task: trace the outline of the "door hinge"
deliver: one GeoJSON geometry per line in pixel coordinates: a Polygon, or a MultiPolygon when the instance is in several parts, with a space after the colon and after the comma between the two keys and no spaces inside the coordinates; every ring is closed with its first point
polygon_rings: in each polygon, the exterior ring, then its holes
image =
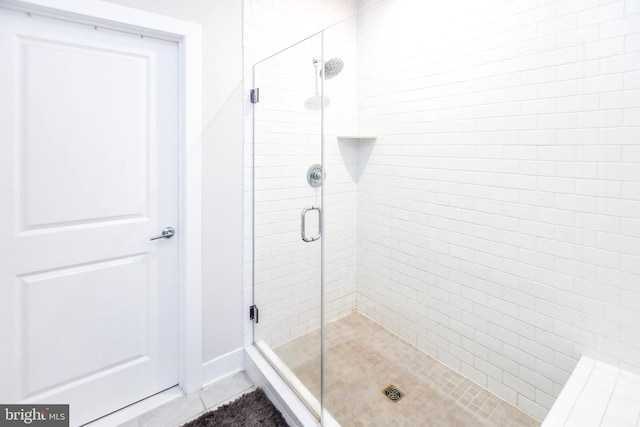
{"type": "Polygon", "coordinates": [[[250,97],[251,103],[253,103],[254,104],[259,102],[259,88],[252,88],[250,92],[250,97]]]}
{"type": "Polygon", "coordinates": [[[259,311],[257,306],[255,305],[251,305],[249,311],[249,316],[250,320],[255,320],[255,324],[259,322],[259,311]]]}

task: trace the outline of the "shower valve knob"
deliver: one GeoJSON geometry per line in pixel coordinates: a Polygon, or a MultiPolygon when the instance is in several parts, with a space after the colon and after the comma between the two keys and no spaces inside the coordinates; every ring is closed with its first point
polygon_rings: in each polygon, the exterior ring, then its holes
{"type": "Polygon", "coordinates": [[[322,185],[322,181],[325,175],[321,165],[315,164],[308,169],[307,174],[307,178],[308,184],[312,187],[318,187],[322,185]]]}

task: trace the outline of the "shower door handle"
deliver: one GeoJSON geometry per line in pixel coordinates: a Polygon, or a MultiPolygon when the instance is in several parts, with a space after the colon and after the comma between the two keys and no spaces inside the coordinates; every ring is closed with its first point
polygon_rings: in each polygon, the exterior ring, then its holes
{"type": "Polygon", "coordinates": [[[314,206],[309,206],[311,207],[306,207],[302,209],[301,216],[301,237],[304,242],[312,242],[320,239],[322,232],[321,210],[320,207],[314,206]],[[319,230],[317,235],[313,237],[306,237],[306,222],[305,220],[307,212],[312,211],[310,210],[314,210],[318,211],[318,230],[319,230]]]}

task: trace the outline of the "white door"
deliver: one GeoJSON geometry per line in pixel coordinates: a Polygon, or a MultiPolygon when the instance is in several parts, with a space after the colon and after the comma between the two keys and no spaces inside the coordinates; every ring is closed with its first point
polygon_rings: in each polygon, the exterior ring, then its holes
{"type": "Polygon", "coordinates": [[[69,403],[72,425],[83,424],[178,383],[178,359],[179,243],[177,238],[149,240],[167,227],[178,225],[178,48],[177,43],[0,9],[0,403],[69,403]]]}

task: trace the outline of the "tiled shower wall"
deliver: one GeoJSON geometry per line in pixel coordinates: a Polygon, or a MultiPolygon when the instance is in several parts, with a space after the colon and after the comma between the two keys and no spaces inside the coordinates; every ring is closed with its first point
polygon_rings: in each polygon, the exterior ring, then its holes
{"type": "MultiPolygon", "coordinates": [[[[251,278],[255,278],[255,302],[260,307],[260,322],[256,327],[255,339],[274,347],[320,327],[321,242],[303,243],[300,237],[300,213],[303,207],[320,204],[320,188],[311,188],[306,181],[306,171],[313,163],[322,163],[321,125],[320,92],[322,83],[313,64],[314,57],[321,61],[324,47],[326,58],[341,57],[346,65],[339,76],[325,82],[324,117],[325,126],[324,163],[327,185],[324,192],[325,298],[325,316],[330,320],[347,314],[355,308],[356,260],[356,184],[351,176],[357,166],[357,151],[348,144],[338,144],[337,135],[353,135],[357,127],[357,18],[339,23],[326,37],[317,35],[257,65],[256,83],[260,88],[261,100],[255,111],[255,145],[251,138],[251,125],[247,126],[245,149],[245,260],[245,295],[251,296],[251,278]],[[255,220],[255,241],[251,237],[255,220]],[[252,272],[251,254],[255,259],[252,272]]],[[[245,58],[249,80],[253,60],[262,60],[330,25],[355,13],[355,2],[346,0],[317,1],[256,0],[245,2],[245,58]]],[[[309,235],[313,234],[314,212],[309,213],[309,235]]],[[[253,117],[248,103],[246,119],[249,125],[253,117]]],[[[246,307],[252,303],[247,296],[246,307]]]]}
{"type": "Polygon", "coordinates": [[[379,134],[371,152],[359,159],[364,169],[357,188],[358,260],[357,309],[500,396],[542,419],[582,353],[640,373],[640,0],[513,0],[430,2],[415,0],[386,0],[361,13],[359,21],[359,132],[379,134]]]}
{"type": "MultiPolygon", "coordinates": [[[[321,161],[320,129],[322,116],[319,109],[304,109],[306,99],[313,95],[314,82],[313,69],[308,73],[311,63],[310,55],[318,55],[321,51],[321,38],[315,37],[296,46],[256,67],[255,81],[260,90],[260,101],[255,110],[254,179],[254,286],[255,303],[260,309],[260,321],[255,327],[255,340],[263,340],[272,347],[320,326],[320,295],[321,253],[320,242],[303,243],[300,237],[300,213],[302,208],[320,204],[320,189],[308,187],[305,176],[308,167],[321,161]],[[306,93],[306,87],[311,88],[311,93],[306,93]]],[[[308,236],[317,233],[315,215],[310,214],[308,236]]]]}

